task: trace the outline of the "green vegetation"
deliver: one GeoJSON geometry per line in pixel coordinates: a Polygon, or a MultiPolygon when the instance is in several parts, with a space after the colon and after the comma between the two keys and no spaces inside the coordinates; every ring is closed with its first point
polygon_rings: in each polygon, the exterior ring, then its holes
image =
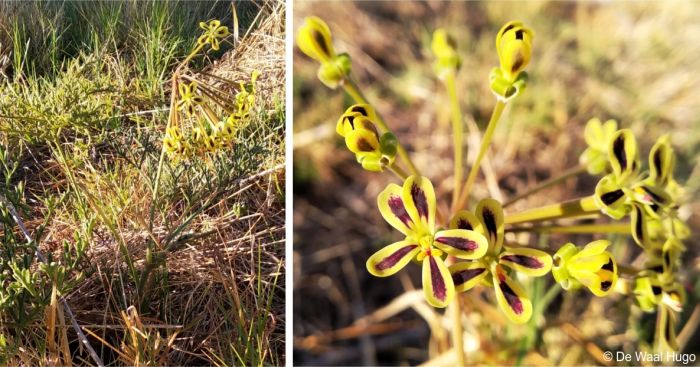
{"type": "Polygon", "coordinates": [[[284,3],[244,3],[235,9],[227,2],[56,2],[6,3],[0,4],[0,200],[0,365],[94,365],[101,362],[107,365],[244,365],[283,364],[284,183],[284,3]],[[198,23],[217,19],[233,33],[222,40],[220,49],[195,56],[188,65],[188,73],[217,87],[222,96],[234,96],[241,90],[237,81],[249,82],[252,70],[259,70],[258,93],[248,121],[235,130],[230,147],[182,161],[162,160],[162,143],[168,120],[173,72],[195,46],[202,31],[198,23]],[[71,325],[74,317],[85,335],[81,337],[71,325]],[[27,226],[28,241],[20,227],[27,226]]]}

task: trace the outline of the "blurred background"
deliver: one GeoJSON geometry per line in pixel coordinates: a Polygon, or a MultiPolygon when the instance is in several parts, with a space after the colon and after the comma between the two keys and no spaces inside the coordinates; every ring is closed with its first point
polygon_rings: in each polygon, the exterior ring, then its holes
{"type": "MultiPolygon", "coordinates": [[[[485,167],[475,186],[473,197],[505,200],[578,164],[579,157],[585,148],[582,131],[589,118],[616,119],[621,127],[631,128],[639,140],[645,165],[649,149],[659,135],[669,132],[677,155],[676,179],[687,187],[689,202],[680,211],[695,233],[688,241],[682,276],[688,298],[677,328],[687,353],[698,353],[699,340],[694,325],[684,326],[698,303],[698,216],[698,188],[700,184],[700,107],[697,90],[700,78],[700,9],[693,2],[584,2],[420,2],[294,2],[294,34],[306,16],[319,15],[330,25],[336,51],[351,54],[354,73],[365,94],[407,148],[420,171],[433,180],[441,207],[448,206],[452,188],[452,155],[448,97],[433,72],[430,42],[432,31],[442,26],[455,38],[464,63],[456,81],[468,131],[484,130],[495,101],[488,84],[489,70],[498,64],[494,41],[499,28],[509,20],[521,19],[536,32],[527,90],[509,106],[496,131],[485,167]]],[[[303,365],[420,364],[443,353],[451,324],[441,311],[422,306],[410,291],[420,288],[420,266],[411,266],[389,278],[373,278],[365,269],[365,260],[380,247],[402,238],[381,219],[375,196],[396,177],[363,171],[335,132],[335,121],[352,102],[341,90],[328,90],[316,77],[317,64],[294,47],[294,363],[303,365]]],[[[491,290],[477,287],[463,297],[466,354],[469,363],[566,365],[601,363],[595,356],[606,350],[634,351],[646,348],[653,340],[656,315],[643,313],[621,294],[599,299],[586,292],[552,292],[552,276],[531,280],[526,287],[537,309],[531,323],[521,326],[509,324],[497,308],[491,290]],[[543,308],[536,304],[549,296],[543,308]]],[[[512,205],[511,212],[592,194],[598,178],[582,175],[512,205]]],[[[641,266],[640,249],[625,235],[608,236],[614,243],[612,251],[620,263],[641,266]]],[[[582,246],[601,235],[524,236],[518,242],[557,248],[569,240],[582,246]]],[[[466,142],[469,163],[478,151],[478,135],[470,134],[466,142]]]]}

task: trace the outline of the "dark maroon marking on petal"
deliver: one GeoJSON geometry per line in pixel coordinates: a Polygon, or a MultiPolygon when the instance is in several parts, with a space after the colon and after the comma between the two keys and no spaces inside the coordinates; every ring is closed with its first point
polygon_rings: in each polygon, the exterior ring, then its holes
{"type": "Polygon", "coordinates": [[[520,29],[516,31],[516,39],[519,40],[523,40],[524,31],[521,29],[520,29]]]}
{"type": "Polygon", "coordinates": [[[536,269],[542,268],[544,265],[540,260],[534,257],[527,256],[523,255],[506,255],[501,257],[501,259],[512,262],[518,264],[527,268],[536,269]]]}
{"type": "Polygon", "coordinates": [[[664,204],[665,202],[664,198],[658,195],[650,188],[646,186],[641,186],[641,187],[645,192],[648,196],[650,196],[654,203],[664,204]]]}
{"type": "Polygon", "coordinates": [[[459,219],[457,223],[457,225],[458,229],[473,230],[473,228],[469,222],[469,221],[463,219],[459,219]]]}
{"type": "Polygon", "coordinates": [[[417,184],[413,184],[411,191],[411,195],[415,204],[420,217],[428,219],[428,205],[426,196],[424,191],[417,184]]]}
{"type": "Polygon", "coordinates": [[[408,227],[412,222],[410,217],[404,206],[402,199],[398,196],[394,195],[390,195],[388,203],[390,208],[393,214],[399,219],[408,227]]]}
{"type": "Polygon", "coordinates": [[[510,25],[503,30],[502,34],[504,34],[508,32],[510,30],[516,27],[514,26],[516,25],[512,24],[510,25]]]}
{"type": "Polygon", "coordinates": [[[664,333],[666,340],[670,342],[672,338],[673,327],[672,324],[669,319],[670,317],[670,315],[668,315],[665,329],[664,333]]]}
{"type": "Polygon", "coordinates": [[[378,270],[385,270],[392,267],[398,262],[407,254],[417,247],[418,245],[413,244],[401,248],[397,250],[393,253],[383,259],[378,263],[374,266],[378,270]]]}
{"type": "Polygon", "coordinates": [[[322,50],[326,56],[330,56],[330,52],[327,47],[323,34],[315,30],[313,32],[313,36],[314,40],[319,48],[323,49],[322,50]]]}
{"type": "Polygon", "coordinates": [[[368,113],[365,107],[357,105],[356,105],[352,107],[350,111],[353,112],[357,112],[366,117],[368,117],[368,113]]]}
{"type": "Polygon", "coordinates": [[[627,158],[625,150],[625,139],[623,133],[613,142],[613,152],[615,156],[618,160],[620,164],[622,171],[626,170],[627,166],[627,158]]]}
{"type": "Polygon", "coordinates": [[[652,286],[652,291],[655,296],[657,296],[661,294],[662,290],[663,289],[659,286],[652,286]]]}
{"type": "Polygon", "coordinates": [[[604,291],[608,291],[610,288],[612,284],[612,282],[610,281],[602,281],[600,285],[602,290],[604,291]]]}
{"type": "Polygon", "coordinates": [[[478,244],[474,241],[468,239],[457,237],[436,237],[435,241],[464,251],[472,251],[478,248],[478,244]]]}
{"type": "Polygon", "coordinates": [[[357,143],[358,147],[359,150],[363,152],[370,152],[375,150],[375,149],[371,144],[370,142],[363,138],[360,138],[357,143]]]}
{"type": "Polygon", "coordinates": [[[637,206],[635,206],[636,215],[635,218],[634,228],[636,236],[639,240],[641,242],[645,239],[644,236],[644,222],[643,213],[641,208],[637,206]]]}
{"type": "Polygon", "coordinates": [[[657,273],[663,273],[663,265],[658,265],[656,266],[647,268],[651,271],[653,271],[657,273]]]}
{"type": "Polygon", "coordinates": [[[456,286],[463,284],[469,281],[479,275],[485,272],[487,270],[484,268],[476,268],[474,269],[468,269],[457,272],[452,274],[452,278],[455,285],[456,286]]]}
{"type": "Polygon", "coordinates": [[[438,299],[442,301],[446,299],[447,294],[447,290],[444,279],[443,279],[434,256],[429,256],[429,263],[431,275],[431,282],[433,289],[433,295],[438,299]]]}
{"type": "Polygon", "coordinates": [[[516,314],[520,315],[524,310],[522,302],[515,292],[510,287],[505,281],[505,278],[501,278],[499,275],[500,280],[499,282],[499,286],[506,299],[507,302],[511,308],[516,314]]]}
{"type": "Polygon", "coordinates": [[[610,205],[614,203],[624,196],[624,191],[620,189],[617,190],[605,193],[600,196],[601,201],[606,205],[610,205]]]}
{"type": "Polygon", "coordinates": [[[518,52],[517,57],[516,55],[516,60],[513,64],[511,68],[511,72],[514,72],[520,68],[524,63],[524,59],[522,53],[523,52],[518,52]]]}
{"type": "Polygon", "coordinates": [[[654,213],[658,213],[661,208],[658,204],[654,203],[653,203],[649,205],[649,207],[654,213]]]}
{"type": "Polygon", "coordinates": [[[662,149],[658,149],[654,152],[653,159],[653,163],[655,167],[658,176],[662,176],[662,165],[661,160],[662,162],[661,156],[662,152],[661,154],[662,149]]]}
{"type": "Polygon", "coordinates": [[[667,267],[671,267],[672,263],[670,256],[670,252],[668,251],[664,251],[663,254],[663,260],[667,267]]]}
{"type": "Polygon", "coordinates": [[[355,129],[354,122],[355,116],[353,115],[349,115],[344,118],[348,121],[348,122],[353,130],[355,129]]]}
{"type": "Polygon", "coordinates": [[[614,264],[612,258],[610,258],[608,262],[605,265],[601,267],[601,269],[606,270],[612,272],[614,271],[614,264]]]}
{"type": "Polygon", "coordinates": [[[497,233],[498,229],[497,229],[495,217],[494,213],[488,208],[484,208],[482,213],[484,224],[487,230],[492,237],[492,241],[495,242],[497,238],[497,233]]]}

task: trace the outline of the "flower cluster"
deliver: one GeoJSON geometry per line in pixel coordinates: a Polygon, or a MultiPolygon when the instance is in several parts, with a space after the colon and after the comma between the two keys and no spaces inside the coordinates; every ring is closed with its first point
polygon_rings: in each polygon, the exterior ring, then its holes
{"type": "Polygon", "coordinates": [[[346,145],[350,151],[356,155],[357,162],[361,164],[363,168],[369,171],[379,172],[392,165],[395,159],[396,153],[396,138],[391,132],[384,132],[381,136],[374,122],[376,119],[376,114],[371,106],[366,104],[359,104],[349,107],[339,119],[336,126],[336,131],[340,136],[344,138],[346,145]]]}
{"type": "Polygon", "coordinates": [[[586,140],[589,146],[580,159],[586,164],[589,172],[603,174],[595,189],[595,202],[602,212],[614,219],[619,220],[630,215],[630,231],[635,242],[642,247],[647,258],[644,268],[634,278],[633,293],[637,304],[646,312],[659,312],[665,332],[660,334],[659,345],[676,350],[674,326],[683,305],[685,297],[677,271],[683,253],[686,249],[682,241],[690,236],[690,230],[685,222],[678,217],[678,209],[683,203],[683,190],[673,176],[676,158],[668,135],[661,136],[651,148],[648,159],[648,171],[643,170],[636,139],[629,129],[616,130],[616,123],[609,121],[602,125],[598,119],[592,119],[586,127],[586,140]]]}
{"type": "MultiPolygon", "coordinates": [[[[256,89],[255,82],[260,73],[256,69],[251,76],[248,89],[244,83],[239,83],[241,88],[233,99],[233,104],[216,97],[220,94],[211,91],[202,93],[199,92],[200,85],[195,81],[188,83],[180,81],[178,87],[178,94],[175,105],[178,115],[171,119],[170,126],[167,127],[163,143],[166,153],[173,159],[182,159],[193,155],[215,152],[224,147],[232,146],[236,130],[250,117],[250,111],[255,102],[256,89]],[[220,106],[229,111],[228,116],[222,119],[215,111],[216,106],[220,106]],[[184,127],[189,127],[189,134],[183,134],[184,127]]],[[[212,88],[206,85],[207,89],[212,88]]]]}
{"type": "MultiPolygon", "coordinates": [[[[683,242],[691,232],[678,213],[684,193],[672,175],[676,158],[668,135],[660,137],[649,152],[648,169],[644,169],[635,137],[630,129],[619,129],[616,121],[591,119],[586,126],[584,137],[588,147],[580,157],[581,167],[571,171],[601,176],[591,196],[507,215],[499,201],[487,198],[480,201],[474,211],[465,210],[478,169],[505,105],[525,88],[527,80],[525,69],[531,60],[534,32],[519,21],[509,22],[501,28],[496,37],[496,50],[501,64],[490,73],[490,86],[497,100],[479,152],[461,192],[461,149],[455,149],[455,181],[451,216],[448,223],[435,223],[439,215],[436,195],[431,181],[418,173],[403,147],[359,91],[350,76],[350,57],[334,51],[328,26],[318,17],[309,17],[299,30],[297,41],[301,51],[321,64],[317,77],[330,88],[341,86],[358,103],[349,107],[337,121],[336,130],[363,168],[370,171],[392,170],[404,184],[389,184],[377,197],[379,209],[385,220],[405,237],[377,251],[365,262],[368,272],[380,278],[393,275],[412,261],[421,264],[424,296],[429,305],[445,308],[457,294],[478,286],[493,287],[496,303],[511,322],[524,323],[533,317],[533,303],[520,276],[542,277],[551,272],[555,282],[566,292],[585,287],[598,298],[617,293],[628,295],[645,312],[658,311],[659,317],[658,348],[679,349],[675,339],[675,323],[686,299],[677,271],[685,248],[683,242]],[[607,239],[595,240],[581,247],[571,243],[552,249],[527,247],[514,242],[506,242],[505,231],[541,231],[560,229],[568,233],[625,232],[643,249],[647,259],[642,270],[619,264],[607,239]],[[630,223],[619,225],[596,224],[539,226],[536,222],[596,215],[602,213],[617,221],[630,217],[630,223]],[[393,163],[397,154],[409,165],[412,175],[407,174],[393,163]],[[529,221],[531,225],[518,227],[529,221]]],[[[435,59],[434,68],[437,76],[444,81],[450,93],[454,119],[455,147],[463,141],[459,105],[453,78],[462,65],[455,42],[442,28],[433,33],[431,46],[435,59]]],[[[514,198],[510,203],[554,184],[569,176],[564,175],[514,198]]]]}
{"type": "MultiPolygon", "coordinates": [[[[172,95],[169,120],[163,140],[163,149],[172,160],[186,159],[193,155],[215,152],[223,147],[229,147],[233,144],[236,130],[249,119],[251,109],[254,105],[256,97],[256,81],[260,74],[258,70],[253,71],[248,83],[238,82],[239,89],[234,96],[228,95],[221,87],[198,81],[195,76],[183,75],[181,69],[208,44],[212,50],[219,50],[220,40],[229,35],[228,29],[217,20],[212,20],[207,23],[201,21],[200,26],[205,32],[198,38],[196,46],[176,70],[173,80],[172,95]],[[222,118],[218,112],[222,110],[227,114],[222,118]]],[[[235,89],[235,84],[219,78],[217,79],[235,89]]]]}

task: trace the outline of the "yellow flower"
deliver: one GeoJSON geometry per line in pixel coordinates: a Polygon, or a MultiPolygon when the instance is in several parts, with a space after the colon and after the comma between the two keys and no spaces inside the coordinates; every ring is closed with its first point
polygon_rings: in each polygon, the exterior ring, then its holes
{"type": "Polygon", "coordinates": [[[377,172],[382,171],[387,167],[392,165],[395,159],[397,142],[395,136],[388,132],[380,135],[378,130],[371,118],[376,118],[376,114],[371,106],[364,104],[358,104],[348,108],[338,121],[336,127],[336,132],[344,138],[346,145],[350,151],[356,154],[357,161],[367,170],[377,172]]]}
{"type": "Polygon", "coordinates": [[[613,134],[608,146],[608,155],[612,172],[601,178],[595,189],[594,199],[596,204],[601,211],[618,221],[630,213],[632,234],[636,243],[644,247],[648,239],[648,228],[649,216],[658,217],[657,209],[666,207],[670,202],[668,194],[662,189],[644,181],[641,172],[641,166],[636,139],[629,129],[622,129],[613,134]]]}
{"type": "Polygon", "coordinates": [[[517,79],[518,75],[529,63],[531,58],[532,44],[534,34],[532,30],[524,26],[522,22],[516,21],[511,21],[504,25],[498,33],[496,39],[496,47],[500,62],[500,67],[503,72],[503,76],[508,82],[513,82],[517,79]]]}
{"type": "Polygon", "coordinates": [[[459,229],[437,230],[435,225],[436,201],[433,185],[427,178],[418,176],[409,176],[402,186],[390,183],[378,197],[378,204],[381,214],[388,223],[406,236],[404,240],[389,245],[378,251],[367,260],[366,267],[371,274],[380,277],[390,276],[399,271],[413,259],[422,263],[422,280],[426,301],[436,307],[446,307],[454,297],[455,291],[453,282],[447,267],[444,263],[442,256],[448,254],[463,259],[478,259],[487,251],[487,239],[477,231],[459,229]]]}
{"type": "Polygon", "coordinates": [[[534,35],[533,31],[517,21],[511,21],[502,27],[496,38],[496,46],[500,63],[500,67],[493,68],[489,77],[491,90],[498,99],[505,102],[516,96],[519,92],[525,88],[527,80],[527,75],[523,70],[529,63],[531,58],[532,42],[534,35]]]}
{"type": "Polygon", "coordinates": [[[197,94],[197,83],[194,81],[188,84],[184,83],[179,83],[178,88],[180,98],[177,103],[177,109],[186,111],[188,116],[193,116],[195,113],[195,109],[197,105],[201,105],[204,101],[203,97],[197,94]]]}
{"type": "Polygon", "coordinates": [[[433,34],[431,45],[432,51],[436,58],[434,66],[435,71],[439,78],[442,79],[449,73],[454,73],[461,67],[461,59],[458,54],[456,48],[456,44],[453,38],[443,29],[437,29],[433,34]]]}
{"type": "Polygon", "coordinates": [[[198,38],[198,44],[210,44],[213,50],[219,50],[219,45],[220,39],[222,39],[230,34],[226,26],[221,26],[220,20],[211,20],[208,24],[204,22],[200,22],[199,25],[205,32],[198,38]]]}
{"type": "Polygon", "coordinates": [[[608,149],[611,140],[617,129],[617,122],[611,119],[602,124],[598,118],[592,118],[586,124],[584,132],[584,138],[588,147],[580,157],[580,163],[586,165],[588,173],[592,175],[597,175],[605,172],[609,165],[608,149]]]}
{"type": "Polygon", "coordinates": [[[459,211],[450,222],[450,229],[472,230],[485,236],[488,243],[488,250],[486,255],[478,260],[467,262],[459,262],[449,267],[455,287],[457,291],[466,291],[479,284],[494,287],[497,303],[509,320],[516,323],[525,323],[532,317],[532,303],[522,286],[507,273],[506,268],[532,276],[537,277],[547,274],[552,267],[552,258],[546,253],[537,249],[525,248],[503,248],[504,236],[504,216],[501,204],[493,199],[483,199],[477,206],[475,214],[467,211],[459,211]],[[486,280],[489,275],[491,280],[486,280]]]}
{"type": "Polygon", "coordinates": [[[297,44],[303,53],[322,64],[331,61],[336,55],[333,46],[329,27],[321,18],[314,16],[304,18],[304,22],[297,32],[297,44]]]}
{"type": "Polygon", "coordinates": [[[318,17],[313,16],[305,18],[304,24],[299,29],[297,35],[297,43],[301,51],[308,56],[317,61],[321,64],[318,70],[317,75],[320,81],[330,88],[334,89],[343,84],[346,76],[350,74],[351,66],[351,59],[346,53],[336,54],[332,44],[330,30],[326,23],[318,17]]]}
{"type": "Polygon", "coordinates": [[[617,266],[613,256],[608,252],[604,250],[611,244],[606,240],[598,240],[590,243],[582,249],[578,249],[574,244],[568,243],[559,249],[553,258],[554,265],[552,269],[552,273],[555,279],[565,290],[578,288],[582,285],[586,286],[592,293],[599,297],[608,295],[614,288],[618,278],[617,266]]]}

